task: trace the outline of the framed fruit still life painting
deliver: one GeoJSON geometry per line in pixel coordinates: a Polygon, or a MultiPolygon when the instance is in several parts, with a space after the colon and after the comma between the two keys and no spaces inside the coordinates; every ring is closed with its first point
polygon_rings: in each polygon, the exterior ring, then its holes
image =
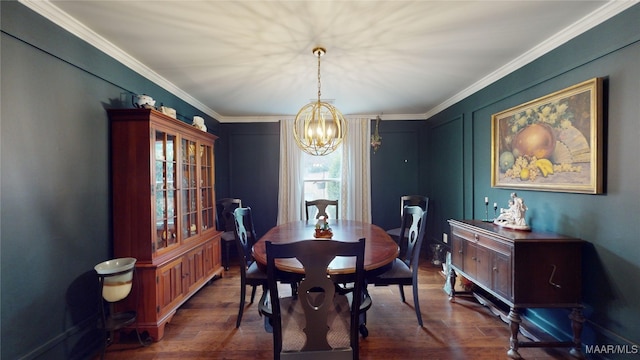
{"type": "Polygon", "coordinates": [[[602,78],[594,78],[570,87],[492,115],[491,183],[492,187],[525,189],[547,191],[598,194],[603,192],[602,88],[602,78]]]}

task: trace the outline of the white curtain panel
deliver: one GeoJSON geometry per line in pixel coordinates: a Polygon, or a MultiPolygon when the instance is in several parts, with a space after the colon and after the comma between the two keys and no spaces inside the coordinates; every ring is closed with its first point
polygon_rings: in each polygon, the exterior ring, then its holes
{"type": "Polygon", "coordinates": [[[278,225],[289,222],[303,220],[302,196],[303,190],[303,183],[301,173],[301,167],[302,151],[297,145],[293,136],[293,120],[280,120],[280,153],[279,176],[278,210],[277,223],[278,225]]]}
{"type": "Polygon", "coordinates": [[[371,198],[370,175],[370,145],[371,123],[370,119],[362,118],[353,118],[351,119],[346,119],[347,127],[347,136],[343,144],[342,178],[341,195],[341,208],[342,218],[370,223],[371,221],[371,210],[370,206],[371,198]]]}
{"type": "MultiPolygon", "coordinates": [[[[347,127],[347,136],[342,145],[343,149],[340,207],[341,218],[371,223],[370,200],[371,196],[370,179],[370,143],[371,123],[370,119],[358,118],[346,119],[347,127]]],[[[293,120],[280,120],[280,155],[279,178],[278,212],[277,223],[281,224],[304,219],[303,198],[303,183],[301,171],[302,165],[302,152],[297,145],[293,137],[293,120]]]]}

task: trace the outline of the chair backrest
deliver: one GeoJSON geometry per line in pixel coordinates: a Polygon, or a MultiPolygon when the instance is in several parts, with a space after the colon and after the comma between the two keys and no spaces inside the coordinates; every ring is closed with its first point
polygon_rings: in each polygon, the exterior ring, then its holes
{"type": "MultiPolygon", "coordinates": [[[[365,238],[355,242],[347,242],[322,239],[304,240],[292,243],[277,244],[266,241],[268,285],[273,316],[274,346],[274,354],[280,354],[284,357],[300,355],[305,352],[331,351],[331,359],[345,358],[358,359],[359,321],[359,311],[364,285],[364,258],[365,238]],[[283,348],[283,317],[296,316],[280,309],[281,301],[278,292],[278,272],[276,266],[276,259],[290,259],[295,258],[304,266],[305,274],[298,287],[298,299],[293,301],[303,307],[304,319],[295,325],[299,327],[304,344],[294,345],[294,349],[283,348]],[[327,273],[327,268],[336,256],[354,257],[354,282],[351,309],[345,295],[336,294],[336,285],[327,273]],[[338,307],[349,315],[350,323],[345,325],[342,317],[335,317],[338,307]],[[345,341],[348,337],[349,341],[346,346],[334,347],[336,339],[345,341]],[[341,327],[345,334],[336,333],[341,327]]],[[[288,336],[285,340],[296,339],[296,336],[288,336]]],[[[287,326],[292,326],[290,320],[287,326]]]]}
{"type": "Polygon", "coordinates": [[[426,211],[428,206],[429,199],[427,196],[419,195],[405,195],[401,197],[401,209],[400,214],[402,218],[404,207],[407,206],[418,206],[422,208],[422,210],[426,211]]]}
{"type": "Polygon", "coordinates": [[[428,208],[424,210],[419,206],[405,206],[403,210],[403,218],[400,233],[400,251],[399,256],[408,266],[416,268],[417,266],[421,247],[426,232],[428,208]]]}
{"type": "Polygon", "coordinates": [[[235,234],[238,253],[245,266],[241,266],[241,272],[244,277],[246,270],[254,261],[252,254],[252,248],[257,240],[253,222],[251,208],[249,207],[243,208],[241,207],[234,210],[233,215],[235,226],[235,234]]]}
{"type": "Polygon", "coordinates": [[[314,206],[317,208],[317,213],[314,218],[317,219],[321,216],[326,216],[324,217],[329,218],[328,214],[326,210],[327,206],[335,206],[335,211],[336,219],[340,218],[339,217],[338,207],[338,200],[316,199],[318,200],[305,201],[305,206],[306,220],[309,220],[309,207],[314,206]]]}
{"type": "Polygon", "coordinates": [[[216,201],[216,213],[217,229],[220,231],[235,231],[234,224],[233,213],[236,208],[242,207],[241,199],[233,198],[223,198],[216,201]]]}

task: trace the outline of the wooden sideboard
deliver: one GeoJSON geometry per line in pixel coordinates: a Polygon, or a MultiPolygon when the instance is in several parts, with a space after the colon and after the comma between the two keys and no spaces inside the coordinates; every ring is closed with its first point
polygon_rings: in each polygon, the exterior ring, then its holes
{"type": "MultiPolygon", "coordinates": [[[[455,301],[456,293],[455,289],[456,273],[460,274],[490,295],[509,306],[510,310],[505,319],[510,323],[511,335],[508,357],[519,359],[518,347],[554,347],[558,346],[571,347],[571,354],[576,357],[583,357],[581,350],[581,335],[584,318],[582,314],[581,295],[581,250],[583,240],[547,232],[525,231],[509,229],[491,223],[478,220],[449,220],[451,231],[451,264],[449,278],[451,286],[450,300],[455,301]],[[567,342],[518,342],[521,321],[521,310],[526,308],[568,308],[573,309],[569,317],[572,321],[573,341],[567,342]]],[[[475,296],[484,303],[488,302],[486,298],[475,296]]]]}

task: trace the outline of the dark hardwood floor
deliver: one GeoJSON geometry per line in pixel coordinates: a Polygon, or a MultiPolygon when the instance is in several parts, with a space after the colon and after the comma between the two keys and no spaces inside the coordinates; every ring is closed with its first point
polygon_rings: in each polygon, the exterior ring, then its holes
{"type": "MultiPolygon", "coordinates": [[[[444,279],[436,267],[424,259],[420,268],[419,278],[420,298],[424,327],[419,327],[415,315],[410,287],[404,287],[408,303],[401,303],[397,286],[369,288],[374,303],[368,314],[367,325],[370,335],[366,338],[360,338],[360,359],[471,359],[475,360],[494,359],[507,359],[509,332],[508,326],[486,308],[471,299],[458,299],[452,304],[442,289],[444,279]]],[[[163,340],[142,348],[133,334],[122,334],[118,343],[111,344],[107,349],[105,359],[239,359],[273,359],[272,344],[272,334],[265,332],[262,319],[257,312],[257,304],[261,291],[256,296],[256,302],[247,306],[239,329],[235,328],[239,297],[239,269],[237,265],[224,273],[224,277],[206,286],[180,308],[167,326],[163,340]]],[[[568,354],[568,349],[520,348],[520,354],[526,359],[573,359],[568,354]]],[[[527,340],[521,335],[520,340],[527,340]]]]}

